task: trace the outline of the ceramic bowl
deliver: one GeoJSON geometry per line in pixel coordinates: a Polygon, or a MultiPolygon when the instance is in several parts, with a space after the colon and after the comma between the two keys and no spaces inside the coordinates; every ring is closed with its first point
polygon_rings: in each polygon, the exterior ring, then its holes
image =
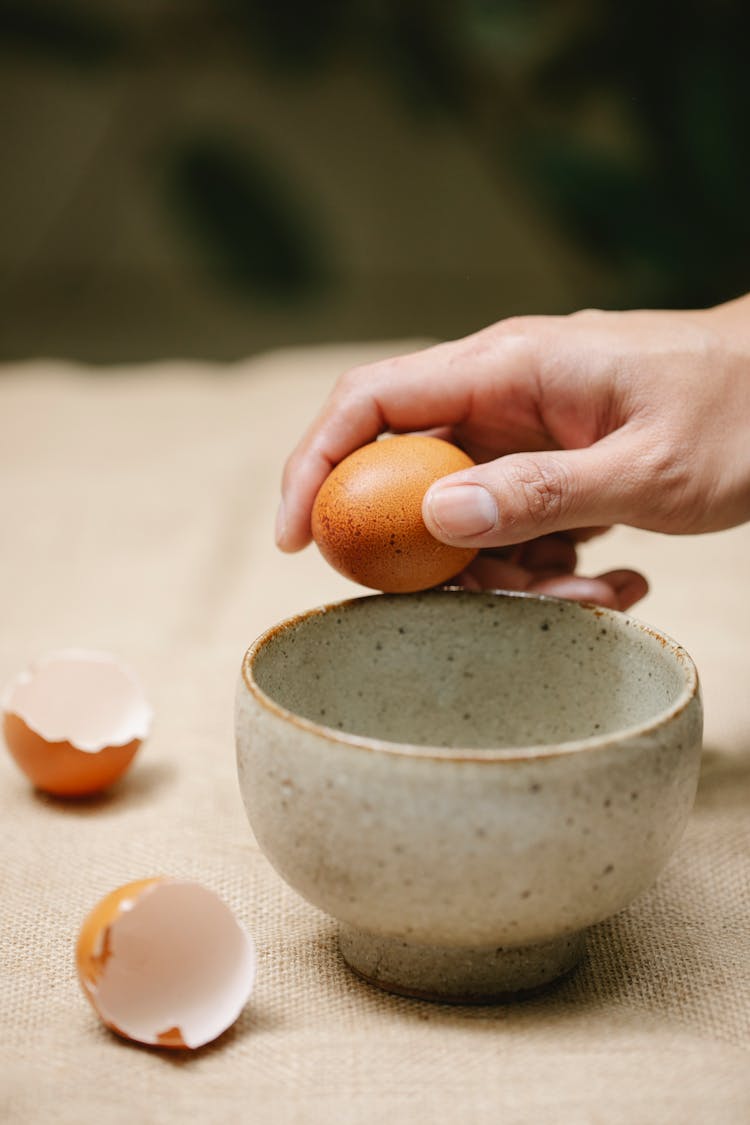
{"type": "Polygon", "coordinates": [[[256,641],[244,659],[237,697],[236,728],[241,793],[259,846],[283,878],[307,900],[339,921],[339,945],[346,961],[362,977],[390,991],[460,1002],[493,1001],[540,988],[570,970],[583,954],[587,928],[620,910],[652,883],[673,851],[684,829],[696,793],[703,716],[696,669],[684,649],[657,631],[621,613],[546,597],[452,591],[359,598],[303,613],[269,630],[256,641]]]}

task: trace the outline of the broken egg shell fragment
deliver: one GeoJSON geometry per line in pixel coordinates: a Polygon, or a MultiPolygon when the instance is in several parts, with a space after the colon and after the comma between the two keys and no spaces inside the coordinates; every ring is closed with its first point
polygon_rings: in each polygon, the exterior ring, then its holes
{"type": "Polygon", "coordinates": [[[4,716],[3,730],[6,742],[13,758],[38,789],[60,797],[82,797],[101,791],[115,782],[127,769],[141,744],[140,740],[134,740],[124,746],[106,747],[95,754],[79,750],[68,741],[49,743],[27,726],[22,719],[11,713],[4,716]]]}
{"type": "Polygon", "coordinates": [[[2,699],[3,731],[11,755],[37,788],[57,796],[78,797],[98,792],[112,784],[126,771],[151,726],[152,711],[134,674],[114,657],[105,653],[71,649],[48,654],[8,683],[2,699]]]}
{"type": "Polygon", "coordinates": [[[81,928],[77,944],[76,961],[80,980],[85,990],[95,988],[110,956],[109,937],[111,927],[122,911],[131,909],[137,897],[165,880],[157,876],[126,884],[108,894],[93,908],[86,918],[81,928]]]}
{"type": "Polygon", "coordinates": [[[157,1046],[194,1049],[212,1041],[235,1022],[251,994],[256,968],[255,945],[224,902],[213,892],[199,884],[164,878],[154,878],[127,884],[102,899],[84,921],[76,948],[77,972],[85,994],[105,1025],[126,1039],[157,1046]]]}

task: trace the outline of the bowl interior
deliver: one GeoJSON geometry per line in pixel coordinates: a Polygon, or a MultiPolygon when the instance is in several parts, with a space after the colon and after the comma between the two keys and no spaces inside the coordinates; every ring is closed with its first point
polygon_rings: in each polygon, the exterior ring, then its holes
{"type": "Polygon", "coordinates": [[[602,736],[651,723],[689,697],[694,675],[692,663],[680,647],[625,615],[553,599],[513,595],[437,591],[421,594],[365,597],[307,614],[272,629],[252,648],[245,671],[252,684],[279,707],[321,726],[381,741],[427,746],[474,749],[552,745],[602,736]]]}

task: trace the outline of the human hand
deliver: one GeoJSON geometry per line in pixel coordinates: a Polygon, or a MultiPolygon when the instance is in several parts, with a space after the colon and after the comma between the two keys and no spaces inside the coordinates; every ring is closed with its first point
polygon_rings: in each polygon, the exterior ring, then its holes
{"type": "Polygon", "coordinates": [[[431,534],[445,542],[494,550],[528,544],[508,557],[480,555],[464,579],[468,585],[532,589],[626,608],[645,593],[645,580],[633,572],[615,572],[590,581],[573,575],[575,529],[620,523],[674,534],[717,530],[750,519],[750,369],[750,298],[744,298],[712,310],[696,312],[582,312],[569,317],[534,317],[509,319],[463,339],[346,372],[286,465],[277,538],[283,550],[298,550],[310,540],[310,515],[314,497],[330,469],[352,451],[384,431],[439,431],[465,449],[478,464],[435,483],[424,498],[423,515],[431,534]]]}

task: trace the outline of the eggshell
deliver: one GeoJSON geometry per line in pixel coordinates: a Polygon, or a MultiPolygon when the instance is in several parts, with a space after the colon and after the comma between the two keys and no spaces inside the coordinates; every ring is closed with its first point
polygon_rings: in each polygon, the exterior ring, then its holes
{"type": "Polygon", "coordinates": [[[419,435],[401,435],[373,442],[355,451],[333,469],[317,494],[312,515],[312,536],[329,565],[357,583],[385,592],[410,592],[445,583],[469,565],[478,551],[442,544],[429,533],[422,519],[421,506],[426,490],[439,478],[474,465],[471,459],[453,444],[434,437],[419,435]]]}
{"type": "Polygon", "coordinates": [[[110,785],[125,772],[150,728],[152,712],[133,673],[110,654],[71,649],[48,654],[12,680],[2,697],[3,729],[8,749],[19,766],[37,788],[58,796],[77,797],[100,791],[110,785]]]}
{"type": "Polygon", "coordinates": [[[195,1049],[214,1039],[235,1022],[251,994],[256,972],[255,944],[224,903],[215,893],[196,883],[158,877],[129,883],[110,893],[95,906],[83,923],[76,947],[76,967],[83,991],[106,1026],[124,1038],[155,1046],[195,1049]]]}

